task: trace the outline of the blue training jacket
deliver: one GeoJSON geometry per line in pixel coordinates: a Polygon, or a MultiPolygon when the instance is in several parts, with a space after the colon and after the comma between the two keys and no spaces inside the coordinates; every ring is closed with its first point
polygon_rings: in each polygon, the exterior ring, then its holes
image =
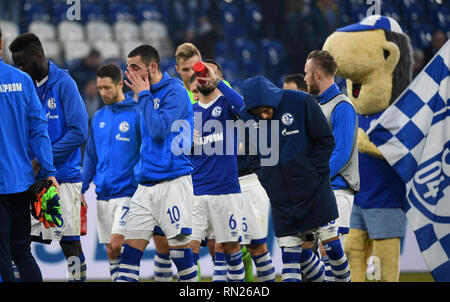
{"type": "Polygon", "coordinates": [[[175,78],[171,78],[167,73],[164,73],[162,78],[158,83],[151,85],[150,90],[141,91],[138,95],[138,102],[143,114],[144,119],[141,124],[142,136],[141,158],[139,164],[140,172],[138,181],[140,184],[150,186],[162,181],[171,180],[184,175],[188,175],[192,173],[193,169],[189,156],[192,144],[193,128],[193,111],[189,96],[181,81],[175,78]]]}
{"type": "Polygon", "coordinates": [[[27,74],[5,63],[0,58],[0,114],[1,118],[0,129],[0,194],[12,194],[26,191],[34,182],[34,175],[31,163],[32,159],[36,157],[41,165],[41,177],[56,176],[56,170],[53,164],[50,141],[47,130],[47,121],[34,88],[33,82],[27,74]]]}
{"type": "MultiPolygon", "coordinates": [[[[271,203],[275,235],[279,237],[294,235],[320,226],[338,217],[338,212],[335,198],[331,186],[329,177],[330,173],[329,164],[330,157],[334,147],[334,139],[330,128],[320,107],[311,95],[298,91],[290,90],[283,90],[277,87],[263,76],[259,76],[245,80],[243,90],[245,107],[240,111],[240,117],[245,121],[254,120],[261,125],[261,119],[249,113],[250,109],[261,106],[271,107],[275,110],[272,120],[279,121],[279,128],[277,133],[273,133],[278,140],[279,160],[274,166],[266,166],[262,165],[259,173],[260,181],[269,196],[271,203]]],[[[270,135],[272,129],[269,122],[267,134],[260,129],[260,135],[270,135]]],[[[273,146],[276,142],[268,140],[273,146]]]]}
{"type": "Polygon", "coordinates": [[[139,161],[141,141],[140,123],[141,117],[141,113],[137,102],[131,98],[127,98],[121,102],[104,106],[96,112],[92,120],[83,163],[83,180],[82,193],[84,194],[89,187],[91,181],[93,181],[96,187],[97,200],[108,200],[113,198],[126,197],[131,197],[134,193],[137,187],[137,181],[134,172],[134,168],[139,161]]]}
{"type": "MultiPolygon", "coordinates": [[[[61,69],[49,60],[49,68],[48,81],[42,97],[41,102],[48,120],[48,130],[52,146],[54,164],[57,171],[56,178],[59,183],[70,183],[82,181],[81,170],[81,151],[80,146],[87,140],[88,134],[88,115],[83,101],[80,95],[76,84],[67,70],[61,69]]],[[[37,177],[42,177],[40,172],[37,177]]]]}

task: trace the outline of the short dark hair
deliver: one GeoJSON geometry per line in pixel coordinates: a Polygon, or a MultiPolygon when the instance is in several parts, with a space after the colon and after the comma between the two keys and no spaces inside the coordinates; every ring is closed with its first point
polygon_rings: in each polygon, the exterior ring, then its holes
{"type": "Polygon", "coordinates": [[[0,41],[2,38],[2,31],[0,26],[0,41]]]}
{"type": "Polygon", "coordinates": [[[144,44],[139,46],[134,49],[128,54],[128,58],[139,56],[141,56],[142,59],[144,63],[148,66],[153,61],[157,63],[158,67],[159,70],[160,68],[160,57],[158,51],[153,46],[146,44],[144,44]]]}
{"type": "Polygon", "coordinates": [[[111,63],[107,63],[109,64],[104,64],[99,67],[96,74],[98,78],[104,78],[108,77],[112,79],[112,81],[116,84],[123,81],[123,78],[122,71],[118,65],[111,63]]]}
{"type": "Polygon", "coordinates": [[[21,51],[26,52],[31,51],[33,54],[36,53],[44,54],[44,52],[41,41],[40,40],[34,33],[24,33],[15,38],[10,45],[9,48],[12,53],[21,52],[21,51]]]}
{"type": "Polygon", "coordinates": [[[318,67],[327,74],[331,76],[335,76],[337,69],[337,64],[334,58],[328,51],[324,50],[314,50],[308,54],[307,60],[312,59],[314,63],[313,64],[318,67]]]}
{"type": "Polygon", "coordinates": [[[217,68],[220,74],[218,76],[221,78],[223,78],[223,69],[220,63],[213,59],[204,59],[203,62],[206,63],[214,64],[217,68]]]}
{"type": "Polygon", "coordinates": [[[284,81],[284,83],[291,83],[291,82],[295,83],[298,89],[303,91],[307,91],[307,87],[306,83],[304,79],[304,75],[300,73],[294,73],[296,74],[292,74],[285,76],[284,81]]]}

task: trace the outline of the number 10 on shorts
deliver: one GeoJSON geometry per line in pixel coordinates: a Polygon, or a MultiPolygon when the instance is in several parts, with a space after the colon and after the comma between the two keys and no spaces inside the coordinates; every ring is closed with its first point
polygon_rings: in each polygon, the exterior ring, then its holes
{"type": "Polygon", "coordinates": [[[172,208],[168,208],[167,213],[169,216],[172,225],[180,220],[180,214],[179,210],[177,206],[173,206],[172,208]]]}

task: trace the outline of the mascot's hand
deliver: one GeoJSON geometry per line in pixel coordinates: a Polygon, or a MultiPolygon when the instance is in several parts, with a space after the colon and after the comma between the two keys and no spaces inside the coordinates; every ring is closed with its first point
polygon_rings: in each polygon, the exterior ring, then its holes
{"type": "Polygon", "coordinates": [[[358,129],[358,141],[357,143],[359,152],[368,154],[369,155],[380,159],[384,159],[384,157],[374,144],[371,142],[368,136],[363,129],[359,128],[358,129]]]}

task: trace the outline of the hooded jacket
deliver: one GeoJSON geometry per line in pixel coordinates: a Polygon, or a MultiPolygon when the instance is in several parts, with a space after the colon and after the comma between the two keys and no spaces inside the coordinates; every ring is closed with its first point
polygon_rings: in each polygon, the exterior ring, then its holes
{"type": "Polygon", "coordinates": [[[162,181],[175,179],[181,176],[191,174],[193,169],[189,157],[189,153],[192,146],[193,124],[193,111],[189,96],[181,81],[175,78],[171,78],[167,73],[164,73],[162,78],[158,83],[151,85],[150,90],[141,91],[138,95],[138,103],[142,111],[144,119],[141,124],[142,134],[142,140],[141,157],[139,165],[140,170],[138,182],[143,185],[151,186],[162,181]]]}
{"type": "Polygon", "coordinates": [[[139,160],[140,155],[141,137],[140,127],[141,113],[138,104],[131,98],[126,98],[122,102],[106,105],[96,112],[92,120],[90,130],[88,141],[85,152],[83,167],[83,179],[82,194],[89,188],[89,183],[93,180],[96,187],[97,200],[108,200],[113,198],[126,197],[131,197],[134,193],[137,187],[137,181],[134,173],[134,169],[139,160]]]}
{"type": "MultiPolygon", "coordinates": [[[[260,124],[260,118],[248,112],[252,109],[259,106],[272,107],[274,111],[272,121],[279,121],[279,128],[277,133],[271,133],[278,141],[279,161],[273,166],[262,166],[259,174],[261,183],[267,192],[271,202],[275,234],[278,237],[290,236],[313,229],[325,224],[338,217],[338,212],[336,202],[329,179],[329,161],[334,145],[334,138],[321,109],[313,97],[303,92],[291,90],[283,90],[275,86],[262,75],[245,80],[243,87],[243,91],[245,107],[240,111],[240,117],[246,122],[253,120],[260,124]]],[[[270,135],[272,130],[270,122],[266,132],[259,130],[259,135],[270,135]]],[[[276,146],[276,142],[270,141],[272,145],[276,146]]]]}
{"type": "MultiPolygon", "coordinates": [[[[52,146],[53,160],[57,171],[56,178],[59,183],[69,182],[70,183],[82,181],[81,172],[81,145],[87,140],[88,134],[88,115],[83,101],[80,95],[76,84],[69,74],[68,70],[61,69],[50,61],[49,62],[48,82],[42,97],[41,102],[48,120],[48,131],[52,146]]],[[[38,178],[42,177],[40,172],[38,178]]]]}
{"type": "Polygon", "coordinates": [[[41,164],[41,177],[56,176],[56,170],[53,164],[50,141],[47,129],[47,121],[34,88],[31,78],[25,73],[5,63],[0,58],[0,114],[1,118],[0,129],[0,194],[12,194],[26,191],[34,182],[34,175],[31,162],[35,156],[41,164]]]}

